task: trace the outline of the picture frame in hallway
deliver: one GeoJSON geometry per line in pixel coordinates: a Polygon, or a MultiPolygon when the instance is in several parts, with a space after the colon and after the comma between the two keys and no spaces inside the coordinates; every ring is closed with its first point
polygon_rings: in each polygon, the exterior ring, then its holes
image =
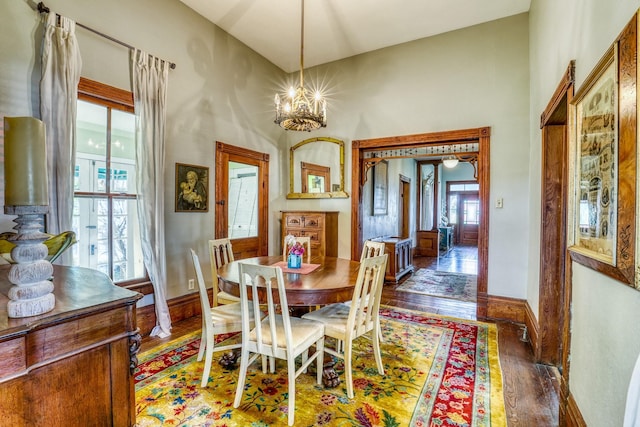
{"type": "Polygon", "coordinates": [[[573,122],[570,127],[570,207],[568,244],[572,260],[638,289],[636,245],[637,173],[636,159],[637,155],[636,58],[636,16],[600,60],[575,95],[571,103],[573,122]]]}
{"type": "Polygon", "coordinates": [[[209,168],[204,166],[176,163],[175,180],[175,212],[208,212],[209,174],[209,168]]]}
{"type": "Polygon", "coordinates": [[[372,216],[387,215],[388,207],[388,162],[385,160],[381,160],[373,167],[372,178],[372,216]]]}

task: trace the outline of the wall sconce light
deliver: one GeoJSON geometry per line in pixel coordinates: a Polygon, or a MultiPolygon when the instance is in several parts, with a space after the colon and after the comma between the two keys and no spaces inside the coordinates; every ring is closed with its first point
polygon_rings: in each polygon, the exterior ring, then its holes
{"type": "Polygon", "coordinates": [[[44,233],[44,216],[48,211],[49,195],[48,190],[47,161],[44,123],[32,117],[4,117],[5,192],[4,209],[5,214],[18,216],[14,220],[16,233],[7,239],[16,245],[11,251],[11,257],[15,262],[11,267],[8,276],[9,281],[13,284],[8,293],[9,301],[7,307],[8,317],[19,318],[38,315],[52,310],[55,306],[54,285],[49,279],[53,273],[53,265],[45,259],[48,253],[48,248],[43,242],[51,237],[44,233]]]}
{"type": "Polygon", "coordinates": [[[444,158],[443,161],[444,166],[448,168],[453,168],[457,165],[459,161],[457,157],[455,155],[451,155],[444,158]]]}

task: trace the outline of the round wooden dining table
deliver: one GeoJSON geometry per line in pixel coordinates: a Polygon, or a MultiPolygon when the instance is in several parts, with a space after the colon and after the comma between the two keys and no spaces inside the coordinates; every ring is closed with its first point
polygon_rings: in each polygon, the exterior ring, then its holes
{"type": "MultiPolygon", "coordinates": [[[[295,272],[289,269],[283,269],[283,274],[288,306],[315,306],[347,301],[351,300],[360,264],[359,262],[341,258],[316,256],[311,258],[311,264],[319,265],[316,269],[306,274],[295,272]]],[[[266,256],[242,259],[234,261],[218,268],[219,289],[239,297],[239,272],[238,267],[239,263],[247,263],[271,266],[283,260],[282,256],[266,256]]],[[[275,292],[273,297],[277,298],[275,292]]]]}
{"type": "MultiPolygon", "coordinates": [[[[316,269],[305,274],[293,272],[289,269],[283,268],[283,277],[285,284],[288,307],[312,307],[351,300],[359,269],[361,263],[341,258],[316,256],[311,258],[311,264],[319,265],[316,269]]],[[[266,256],[242,259],[230,263],[220,267],[218,271],[219,287],[224,291],[239,297],[239,263],[247,263],[271,266],[283,261],[283,256],[279,256],[266,256]]],[[[323,384],[329,388],[335,388],[340,384],[340,380],[334,368],[334,361],[329,355],[325,354],[323,370],[323,384]]],[[[240,352],[235,351],[224,356],[220,364],[224,366],[235,364],[240,352]]],[[[275,303],[279,302],[277,292],[273,293],[275,303]]]]}

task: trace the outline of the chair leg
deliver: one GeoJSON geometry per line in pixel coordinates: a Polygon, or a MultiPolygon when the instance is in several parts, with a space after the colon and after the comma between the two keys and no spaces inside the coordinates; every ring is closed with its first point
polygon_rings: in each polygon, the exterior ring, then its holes
{"type": "Polygon", "coordinates": [[[288,388],[288,425],[291,426],[294,424],[295,408],[295,384],[296,378],[295,359],[291,357],[287,358],[288,379],[289,383],[288,388]]]}
{"type": "MultiPolygon", "coordinates": [[[[306,349],[301,355],[301,361],[303,365],[307,362],[308,358],[309,349],[306,349]]],[[[303,371],[303,373],[307,374],[307,369],[306,367],[303,371]]]]}
{"type": "Polygon", "coordinates": [[[214,338],[212,335],[211,337],[207,336],[205,340],[205,344],[204,344],[206,356],[205,359],[205,363],[202,375],[201,385],[202,389],[206,387],[208,382],[212,363],[212,359],[214,350],[214,338]]]}
{"type": "Polygon", "coordinates": [[[238,385],[237,385],[235,398],[234,401],[234,408],[238,408],[242,399],[248,366],[248,362],[250,355],[248,351],[243,348],[241,352],[241,361],[239,369],[238,385]]]}
{"type": "Polygon", "coordinates": [[[345,379],[347,390],[347,394],[350,399],[354,398],[353,384],[352,377],[352,340],[348,340],[343,343],[344,347],[344,352],[345,374],[345,379]]]}
{"type": "Polygon", "coordinates": [[[206,327],[204,319],[203,319],[201,331],[201,338],[198,355],[197,357],[197,361],[201,361],[203,357],[205,351],[206,343],[206,327]]]}
{"type": "Polygon", "coordinates": [[[322,378],[324,361],[324,337],[319,340],[316,343],[317,358],[316,363],[317,379],[317,383],[319,386],[322,382],[322,378]]]}
{"type": "Polygon", "coordinates": [[[372,334],[374,337],[373,342],[373,346],[374,358],[375,358],[379,374],[384,375],[385,374],[381,356],[380,347],[380,342],[378,338],[381,333],[379,327],[377,331],[374,330],[372,334]]]}

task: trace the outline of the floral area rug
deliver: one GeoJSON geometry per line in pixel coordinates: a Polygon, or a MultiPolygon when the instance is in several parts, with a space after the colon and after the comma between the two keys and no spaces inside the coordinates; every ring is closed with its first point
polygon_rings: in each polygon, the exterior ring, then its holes
{"type": "MultiPolygon", "coordinates": [[[[506,426],[506,422],[497,344],[497,327],[492,324],[435,316],[420,312],[381,307],[381,323],[384,339],[381,346],[385,375],[378,375],[370,341],[364,336],[354,341],[353,373],[355,399],[348,399],[344,385],[329,389],[315,383],[315,370],[301,374],[296,381],[295,426],[457,426],[506,426]]],[[[135,374],[137,426],[287,426],[288,401],[286,364],[279,360],[274,374],[262,374],[260,363],[254,363],[249,369],[242,402],[238,409],[232,408],[239,371],[223,369],[216,361],[221,353],[215,353],[207,388],[201,388],[200,383],[204,362],[196,362],[199,343],[199,331],[138,355],[140,362],[135,374]]],[[[335,368],[344,382],[342,361],[337,361],[335,368]]]]}
{"type": "Polygon", "coordinates": [[[464,301],[477,302],[477,276],[474,275],[432,270],[428,269],[419,269],[409,278],[397,287],[396,290],[448,298],[464,301]]]}

